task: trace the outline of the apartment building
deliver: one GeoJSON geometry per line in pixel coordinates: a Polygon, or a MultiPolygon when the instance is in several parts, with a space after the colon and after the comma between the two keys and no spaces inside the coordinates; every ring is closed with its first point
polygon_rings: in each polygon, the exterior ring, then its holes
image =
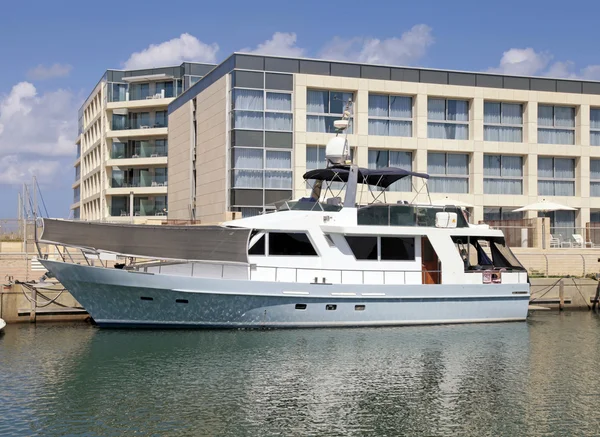
{"type": "Polygon", "coordinates": [[[79,111],[79,133],[76,141],[77,151],[73,189],[72,215],[75,219],[90,220],[129,220],[136,218],[163,217],[167,214],[168,148],[168,124],[167,107],[180,94],[199,80],[215,66],[208,64],[184,63],[179,66],[130,71],[107,70],[79,111]]]}
{"type": "MultiPolygon", "coordinates": [[[[354,162],[363,167],[395,166],[432,175],[427,185],[433,201],[456,200],[470,206],[474,220],[534,218],[535,213],[515,213],[513,209],[544,199],[573,207],[577,210],[550,213],[552,227],[583,226],[600,218],[600,82],[462,72],[277,57],[235,53],[169,104],[169,159],[168,204],[169,218],[221,221],[233,210],[247,216],[271,210],[278,201],[307,195],[307,189],[301,175],[307,170],[325,166],[324,148],[333,133],[333,120],[340,117],[346,100],[355,102],[350,140],[354,162]]],[[[386,201],[429,201],[420,180],[402,180],[390,188],[386,201]]]]}

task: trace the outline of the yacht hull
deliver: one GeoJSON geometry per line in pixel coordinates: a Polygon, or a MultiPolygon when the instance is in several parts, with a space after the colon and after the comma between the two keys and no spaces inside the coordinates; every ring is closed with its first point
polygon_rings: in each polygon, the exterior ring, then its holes
{"type": "Polygon", "coordinates": [[[196,328],[281,328],[379,326],[521,321],[526,319],[529,299],[529,284],[451,285],[386,285],[316,284],[214,279],[143,273],[78,265],[53,261],[41,261],[86,309],[99,327],[196,328]]]}

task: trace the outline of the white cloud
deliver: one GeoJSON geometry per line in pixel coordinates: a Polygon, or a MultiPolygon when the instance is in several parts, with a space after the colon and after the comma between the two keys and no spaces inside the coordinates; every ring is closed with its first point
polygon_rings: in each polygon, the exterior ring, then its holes
{"type": "Polygon", "coordinates": [[[532,48],[512,48],[503,53],[499,66],[488,69],[489,72],[496,73],[513,75],[534,76],[543,76],[559,78],[594,80],[600,80],[600,65],[590,65],[578,70],[574,62],[569,60],[551,62],[554,56],[547,52],[537,52],[532,48]]]}
{"type": "Polygon", "coordinates": [[[41,64],[29,70],[27,73],[28,78],[32,80],[44,80],[54,78],[67,77],[70,73],[72,69],[72,65],[56,63],[50,66],[45,66],[41,64]]]}
{"type": "Polygon", "coordinates": [[[300,57],[305,55],[305,49],[301,48],[296,45],[297,37],[296,33],[275,32],[272,37],[272,38],[261,43],[254,49],[247,48],[240,50],[244,52],[278,56],[300,57]]]}
{"type": "Polygon", "coordinates": [[[531,48],[520,49],[518,48],[512,48],[503,53],[499,66],[488,70],[489,72],[513,75],[523,75],[525,76],[538,74],[547,67],[552,58],[551,54],[544,52],[536,52],[531,48]]]}
{"type": "Polygon", "coordinates": [[[425,55],[429,46],[433,44],[432,28],[424,24],[414,25],[409,31],[403,33],[400,38],[390,38],[382,40],[377,38],[357,37],[347,39],[336,37],[324,46],[319,55],[322,58],[327,59],[380,64],[405,65],[413,65],[422,59],[425,55]]]}
{"type": "Polygon", "coordinates": [[[61,168],[61,163],[56,160],[43,160],[25,156],[11,155],[0,157],[0,184],[19,184],[25,182],[30,182],[34,174],[40,184],[50,183],[54,181],[56,176],[61,168]]]}
{"type": "Polygon", "coordinates": [[[124,64],[124,69],[136,69],[176,65],[186,61],[197,62],[216,63],[216,55],[220,47],[216,43],[208,44],[204,43],[188,33],[184,33],[179,37],[157,44],[152,44],[145,49],[141,51],[133,53],[124,64]]]}
{"type": "Polygon", "coordinates": [[[22,82],[15,85],[7,95],[0,95],[0,183],[11,183],[36,171],[42,180],[48,179],[48,175],[59,171],[59,167],[53,163],[59,157],[74,156],[75,150],[74,140],[77,134],[77,99],[70,91],[61,89],[39,94],[34,85],[28,82],[22,82]]]}

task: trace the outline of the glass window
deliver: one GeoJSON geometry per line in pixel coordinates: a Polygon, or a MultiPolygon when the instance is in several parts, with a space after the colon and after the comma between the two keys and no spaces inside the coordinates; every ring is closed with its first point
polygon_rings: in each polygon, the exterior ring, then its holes
{"type": "Polygon", "coordinates": [[[538,157],[538,195],[555,196],[575,196],[575,160],[568,158],[560,158],[538,157]]]}
{"type": "Polygon", "coordinates": [[[155,114],[155,122],[154,127],[167,127],[168,125],[168,115],[167,111],[157,111],[155,114]]]}
{"type": "Polygon", "coordinates": [[[600,159],[590,159],[590,196],[595,197],[600,197],[600,159]]]}
{"type": "Polygon", "coordinates": [[[600,146],[600,108],[590,108],[590,144],[593,146],[600,146]]]}
{"type": "Polygon", "coordinates": [[[389,237],[380,237],[381,241],[381,260],[415,260],[415,238],[389,237]]]}
{"type": "Polygon", "coordinates": [[[488,141],[511,142],[522,142],[523,106],[520,104],[497,102],[486,102],[484,104],[484,140],[488,141]]]}
{"type": "MultiPolygon", "coordinates": [[[[312,90],[308,89],[307,92],[307,132],[317,132],[332,133],[336,132],[333,122],[341,118],[345,108],[349,101],[353,101],[353,93],[343,92],[312,90]]],[[[351,122],[347,132],[352,134],[352,124],[351,122]]]]}
{"type": "Polygon", "coordinates": [[[575,144],[575,108],[569,107],[542,105],[538,105],[538,143],[547,144],[567,144],[565,145],[575,144]]]}
{"type": "Polygon", "coordinates": [[[354,255],[357,260],[378,260],[378,248],[377,237],[365,236],[344,236],[347,242],[354,255]]]}
{"type": "Polygon", "coordinates": [[[469,158],[467,154],[451,154],[430,152],[428,155],[428,172],[431,176],[428,183],[429,191],[437,193],[469,193],[469,158]]]}
{"type": "Polygon", "coordinates": [[[368,123],[369,135],[412,137],[412,97],[388,95],[369,94],[369,118],[368,123]]]}
{"type": "MultiPolygon", "coordinates": [[[[393,167],[400,168],[405,170],[412,171],[412,152],[387,150],[381,150],[369,149],[368,154],[368,168],[373,169],[388,167],[393,167]]],[[[412,180],[410,176],[402,179],[394,183],[388,187],[388,191],[399,191],[408,192],[412,191],[412,180]]]]}
{"type": "Polygon", "coordinates": [[[484,155],[484,194],[500,194],[519,195],[523,194],[523,170],[522,157],[518,156],[484,155]]]}
{"type": "Polygon", "coordinates": [[[174,97],[174,88],[172,80],[167,82],[157,82],[155,86],[155,92],[156,94],[160,94],[162,98],[169,98],[174,97]]]}
{"type": "Polygon", "coordinates": [[[249,255],[265,255],[265,249],[266,249],[265,245],[265,241],[266,237],[264,233],[250,248],[248,252],[249,255]]]}
{"type": "Polygon", "coordinates": [[[449,139],[468,139],[469,117],[469,102],[465,100],[456,100],[433,98],[428,98],[428,138],[449,139]]]}
{"type": "Polygon", "coordinates": [[[506,207],[484,207],[484,222],[496,221],[515,220],[522,220],[524,216],[524,212],[514,212],[514,208],[506,207]]]}
{"type": "Polygon", "coordinates": [[[233,126],[236,129],[245,129],[279,131],[293,131],[293,123],[291,94],[287,93],[266,92],[262,90],[241,89],[237,88],[233,90],[233,96],[232,100],[234,109],[233,126]]]}
{"type": "Polygon", "coordinates": [[[317,254],[313,246],[308,237],[305,233],[280,233],[270,232],[268,240],[269,256],[316,256],[317,254]]]}

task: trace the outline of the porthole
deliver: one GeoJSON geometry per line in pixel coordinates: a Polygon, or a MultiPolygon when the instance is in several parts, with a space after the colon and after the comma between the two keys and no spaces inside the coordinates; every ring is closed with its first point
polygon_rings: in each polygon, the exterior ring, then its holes
{"type": "Polygon", "coordinates": [[[364,311],[365,309],[365,305],[355,305],[355,311],[364,311]]]}
{"type": "Polygon", "coordinates": [[[306,304],[296,304],[295,307],[296,310],[306,310],[307,306],[306,304]]]}
{"type": "Polygon", "coordinates": [[[337,305],[333,304],[327,304],[326,306],[326,310],[328,311],[332,311],[337,309],[337,305]]]}

